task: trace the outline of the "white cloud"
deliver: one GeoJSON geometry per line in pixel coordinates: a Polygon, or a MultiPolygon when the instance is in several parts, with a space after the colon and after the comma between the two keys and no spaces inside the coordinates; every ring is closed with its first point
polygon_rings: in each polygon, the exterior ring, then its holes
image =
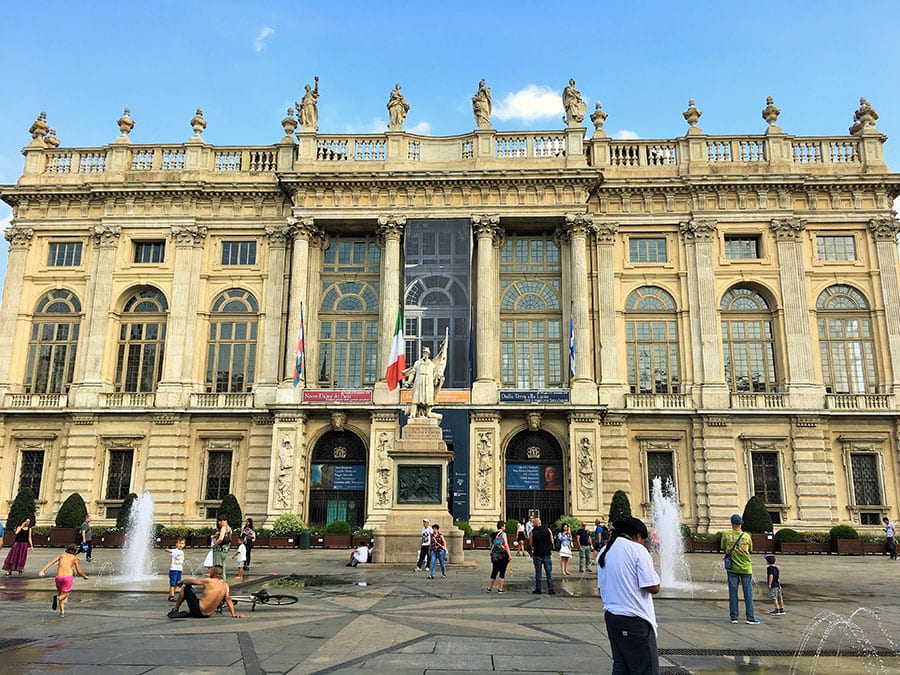
{"type": "Polygon", "coordinates": [[[267,45],[267,39],[276,32],[271,27],[264,27],[253,41],[252,46],[256,52],[261,52],[267,45]]]}
{"type": "Polygon", "coordinates": [[[635,132],[627,129],[623,129],[618,131],[614,135],[614,139],[625,140],[636,140],[641,137],[635,132]]]}
{"type": "Polygon", "coordinates": [[[545,119],[563,115],[564,111],[560,93],[546,85],[537,85],[531,84],[516,92],[508,93],[493,110],[493,116],[501,120],[517,119],[530,122],[540,119],[545,119]]]}
{"type": "Polygon", "coordinates": [[[406,130],[410,133],[422,135],[430,135],[431,131],[431,125],[426,121],[421,121],[416,124],[410,128],[406,130]]]}

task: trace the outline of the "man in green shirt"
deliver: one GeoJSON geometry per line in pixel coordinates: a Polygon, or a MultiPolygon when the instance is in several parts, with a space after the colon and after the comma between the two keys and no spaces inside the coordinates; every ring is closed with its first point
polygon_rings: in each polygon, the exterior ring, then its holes
{"type": "Polygon", "coordinates": [[[742,531],[742,518],[740,514],[733,514],[731,518],[732,530],[722,534],[720,545],[722,550],[731,557],[732,563],[731,569],[727,571],[730,619],[732,624],[738,624],[738,585],[742,586],[745,605],[746,623],[752,625],[760,624],[760,620],[755,617],[754,605],[752,595],[752,566],[750,556],[752,552],[752,543],[750,535],[742,531]]]}

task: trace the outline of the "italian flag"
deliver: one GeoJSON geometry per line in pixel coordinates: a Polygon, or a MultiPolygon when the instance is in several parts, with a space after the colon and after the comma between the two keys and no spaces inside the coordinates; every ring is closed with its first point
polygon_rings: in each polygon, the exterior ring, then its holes
{"type": "Polygon", "coordinates": [[[386,373],[386,379],[389,390],[394,390],[402,379],[402,371],[406,369],[405,346],[403,331],[402,307],[398,313],[391,349],[389,361],[386,373]]]}

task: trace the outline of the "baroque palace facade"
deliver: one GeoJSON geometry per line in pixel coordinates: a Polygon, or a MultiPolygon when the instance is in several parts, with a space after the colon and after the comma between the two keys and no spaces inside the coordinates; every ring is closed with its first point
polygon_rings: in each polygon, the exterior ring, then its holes
{"type": "Polygon", "coordinates": [[[22,487],[34,489],[40,523],[50,523],[64,498],[79,491],[99,524],[110,522],[128,492],[151,491],[158,523],[203,525],[228,492],[261,524],[291,510],[313,524],[344,518],[356,526],[382,524],[400,491],[391,452],[398,441],[409,391],[387,388],[384,378],[399,310],[402,306],[408,364],[449,335],[447,376],[437,406],[454,460],[447,471],[450,511],[477,526],[538,510],[546,521],[566,513],[592,519],[607,512],[613,492],[625,490],[637,515],[649,516],[650,482],[657,475],[674,481],[685,522],[701,532],[720,530],[754,493],[764,501],[778,524],[819,530],[840,522],[877,526],[882,515],[899,516],[900,287],[894,199],[900,192],[900,178],[886,167],[876,113],[863,99],[849,136],[799,137],[783,133],[770,99],[762,135],[710,136],[698,126],[700,111],[690,102],[685,136],[666,140],[613,140],[602,129],[606,114],[597,106],[592,135],[571,114],[564,130],[498,133],[483,115],[474,132],[452,137],[426,137],[403,132],[403,110],[383,135],[327,135],[289,110],[279,144],[228,148],[205,143],[202,110],[190,122],[195,135],[181,145],[137,145],[128,138],[134,124],[126,110],[115,142],[96,148],[62,148],[42,115],[32,127],[22,177],[0,193],[14,211],[0,325],[0,494],[7,506],[22,487]],[[293,382],[300,332],[306,337],[300,382],[293,382]]]}

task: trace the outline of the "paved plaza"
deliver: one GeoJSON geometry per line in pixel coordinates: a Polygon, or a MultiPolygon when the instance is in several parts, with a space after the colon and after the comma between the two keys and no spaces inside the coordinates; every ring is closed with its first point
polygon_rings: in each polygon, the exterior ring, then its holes
{"type": "MultiPolygon", "coordinates": [[[[557,579],[557,596],[532,595],[533,568],[528,558],[514,558],[506,594],[484,593],[490,565],[487,551],[467,551],[467,566],[451,567],[445,580],[405,568],[366,565],[346,568],[347,551],[254,550],[252,575],[233,586],[233,594],[256,590],[269,583],[271,592],[286,592],[300,597],[300,603],[284,607],[237,605],[247,618],[236,620],[224,615],[207,620],[167,619],[166,579],[122,585],[111,577],[118,567],[121,551],[96,549],[93,562],[85,564],[88,581],[77,580],[65,619],[51,610],[53,579],[37,577],[37,571],[58,552],[37,548],[29,558],[26,575],[0,579],[0,664],[4,673],[341,673],[365,669],[368,673],[425,673],[432,672],[609,672],[612,662],[593,573],[557,579]],[[270,584],[283,575],[300,575],[309,578],[311,586],[275,590],[270,584]]],[[[763,624],[733,626],[728,620],[727,591],[719,554],[694,554],[687,557],[696,584],[693,590],[674,591],[664,587],[656,601],[663,672],[900,672],[900,610],[896,602],[896,581],[900,565],[881,557],[779,556],[788,614],[772,618],[761,574],[765,571],[761,556],[755,556],[757,612],[763,624]]],[[[199,568],[204,552],[189,548],[186,569],[199,568]]],[[[155,565],[164,572],[169,558],[163,551],[154,552],[155,565]]]]}

